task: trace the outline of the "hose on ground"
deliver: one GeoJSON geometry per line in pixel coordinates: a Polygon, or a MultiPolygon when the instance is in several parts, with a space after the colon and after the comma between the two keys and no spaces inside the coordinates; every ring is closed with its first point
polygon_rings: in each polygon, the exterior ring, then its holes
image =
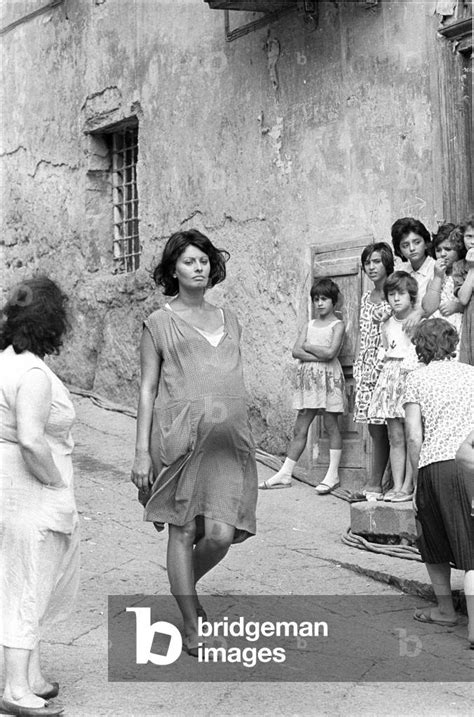
{"type": "Polygon", "coordinates": [[[359,549],[409,560],[415,560],[421,562],[421,557],[417,548],[412,546],[380,544],[370,542],[359,535],[352,533],[349,527],[346,534],[341,536],[342,542],[347,545],[359,549]]]}

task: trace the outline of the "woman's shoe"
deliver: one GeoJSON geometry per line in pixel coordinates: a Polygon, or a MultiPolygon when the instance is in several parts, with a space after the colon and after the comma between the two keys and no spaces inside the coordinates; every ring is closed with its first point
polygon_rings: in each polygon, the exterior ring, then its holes
{"type": "Polygon", "coordinates": [[[398,503],[412,501],[413,497],[413,493],[409,494],[403,491],[399,491],[392,499],[391,502],[396,503],[398,503]]]}
{"type": "Polygon", "coordinates": [[[55,698],[59,693],[59,684],[56,682],[51,682],[52,688],[48,691],[41,693],[35,693],[36,695],[37,696],[43,699],[48,700],[55,698]]]}
{"type": "Polygon", "coordinates": [[[208,617],[206,612],[202,605],[199,602],[196,608],[196,612],[199,619],[199,617],[204,621],[208,622],[208,617]]]}
{"type": "Polygon", "coordinates": [[[378,501],[383,499],[383,494],[379,491],[375,491],[367,490],[367,489],[361,492],[367,501],[372,502],[378,501]]]}
{"type": "Polygon", "coordinates": [[[64,708],[57,705],[56,706],[49,702],[45,702],[44,706],[36,708],[24,706],[25,697],[18,700],[8,700],[4,698],[0,700],[0,710],[9,715],[15,715],[19,717],[55,717],[63,712],[64,708]]]}
{"type": "Polygon", "coordinates": [[[195,658],[198,658],[199,654],[199,647],[197,646],[190,646],[183,642],[182,647],[182,651],[183,651],[187,654],[195,658]]]}

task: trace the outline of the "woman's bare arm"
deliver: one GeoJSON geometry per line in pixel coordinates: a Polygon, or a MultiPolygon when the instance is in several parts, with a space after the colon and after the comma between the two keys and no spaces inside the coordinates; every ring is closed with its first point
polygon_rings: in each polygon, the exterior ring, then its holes
{"type": "Polygon", "coordinates": [[[315,362],[320,361],[313,354],[308,352],[303,349],[303,345],[306,340],[307,332],[307,323],[301,331],[293,347],[292,354],[293,358],[308,362],[315,362]]]}
{"type": "Polygon", "coordinates": [[[327,361],[336,357],[339,353],[344,339],[345,327],[343,323],[339,322],[334,328],[330,346],[328,347],[319,346],[315,344],[305,341],[302,348],[307,352],[312,354],[321,361],[327,361]]]}
{"type": "Polygon", "coordinates": [[[415,488],[417,480],[419,458],[423,441],[423,430],[421,408],[419,404],[415,403],[408,403],[404,405],[405,413],[405,426],[408,456],[413,472],[413,481],[415,488]]]}
{"type": "Polygon", "coordinates": [[[456,454],[456,462],[462,466],[465,471],[474,474],[474,429],[460,445],[456,454]]]}
{"type": "Polygon", "coordinates": [[[470,302],[472,294],[474,290],[474,268],[470,268],[464,281],[458,292],[457,297],[461,303],[465,306],[470,302]]]}
{"type": "Polygon", "coordinates": [[[153,483],[153,472],[150,451],[150,440],[154,403],[156,398],[161,365],[161,360],[155,349],[150,332],[145,328],[142,336],[140,348],[141,366],[141,378],[139,400],[137,415],[137,425],[135,455],[131,478],[133,483],[139,488],[147,488],[153,483]]]}
{"type": "Polygon", "coordinates": [[[22,380],[17,393],[16,403],[17,431],[19,447],[27,468],[38,481],[52,488],[66,487],[54,461],[51,451],[45,437],[45,428],[50,414],[52,397],[51,381],[44,371],[34,368],[27,372],[22,380]]]}

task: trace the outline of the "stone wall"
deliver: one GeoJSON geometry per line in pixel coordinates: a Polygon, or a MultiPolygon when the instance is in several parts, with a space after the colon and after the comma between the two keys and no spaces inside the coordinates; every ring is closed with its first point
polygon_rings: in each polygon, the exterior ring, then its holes
{"type": "MultiPolygon", "coordinates": [[[[40,269],[59,281],[70,294],[74,329],[55,367],[65,380],[127,404],[136,404],[138,379],[138,347],[142,319],[163,301],[149,277],[168,235],[179,228],[198,227],[231,253],[226,283],[210,292],[210,299],[233,307],[245,328],[243,349],[253,422],[259,446],[274,452],[283,452],[293,422],[288,381],[297,326],[306,318],[310,247],[367,235],[386,240],[394,218],[415,214],[433,228],[442,216],[443,198],[437,168],[437,138],[440,109],[433,68],[450,49],[437,36],[432,2],[384,1],[370,11],[353,2],[321,2],[319,27],[310,33],[295,13],[231,43],[225,43],[223,15],[199,0],[150,1],[74,0],[16,27],[4,35],[3,211],[4,287],[40,269]],[[111,212],[106,157],[90,131],[132,115],[139,119],[138,183],[143,251],[140,269],[134,274],[113,274],[111,212]]],[[[10,18],[35,2],[7,3],[10,18]]],[[[248,17],[234,12],[232,22],[243,23],[248,17]]]]}

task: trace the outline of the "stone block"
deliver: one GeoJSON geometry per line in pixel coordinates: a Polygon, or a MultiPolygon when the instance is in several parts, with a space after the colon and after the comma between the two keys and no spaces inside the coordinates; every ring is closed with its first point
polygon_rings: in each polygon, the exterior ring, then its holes
{"type": "Polygon", "coordinates": [[[361,502],[350,505],[351,531],[356,534],[365,535],[375,535],[398,536],[413,540],[416,536],[416,530],[415,517],[411,503],[400,503],[396,504],[380,502],[361,502]]]}

